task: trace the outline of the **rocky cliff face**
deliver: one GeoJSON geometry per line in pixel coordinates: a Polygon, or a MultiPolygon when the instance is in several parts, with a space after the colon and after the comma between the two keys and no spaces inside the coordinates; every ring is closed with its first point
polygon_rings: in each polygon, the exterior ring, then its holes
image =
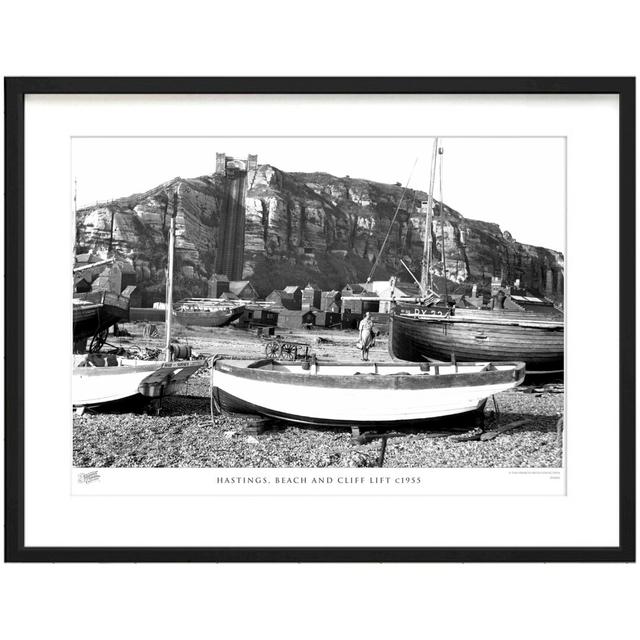
{"type": "MultiPolygon", "coordinates": [[[[340,287],[347,282],[366,280],[388,233],[388,238],[374,273],[374,279],[385,279],[395,274],[407,282],[410,278],[400,263],[402,259],[419,278],[425,228],[425,215],[422,206],[428,194],[409,190],[402,197],[402,187],[319,173],[285,173],[267,164],[248,171],[244,213],[244,241],[235,238],[243,253],[243,277],[252,279],[262,295],[289,284],[305,284],[310,280],[327,289],[340,287]],[[397,220],[389,227],[399,204],[397,220]]],[[[205,295],[207,280],[215,270],[225,228],[232,228],[225,222],[229,177],[219,173],[194,179],[176,178],[149,191],[77,211],[77,253],[91,251],[104,258],[110,247],[134,265],[139,285],[147,292],[147,300],[163,298],[168,231],[175,193],[179,194],[176,221],[176,295],[205,295]]],[[[443,216],[438,204],[430,232],[433,254],[433,270],[437,275],[444,276],[442,240],[444,230],[444,253],[447,279],[454,282],[487,284],[494,273],[510,283],[519,278],[521,285],[558,299],[562,298],[564,258],[560,252],[519,243],[495,224],[468,219],[445,205],[443,216]]]]}

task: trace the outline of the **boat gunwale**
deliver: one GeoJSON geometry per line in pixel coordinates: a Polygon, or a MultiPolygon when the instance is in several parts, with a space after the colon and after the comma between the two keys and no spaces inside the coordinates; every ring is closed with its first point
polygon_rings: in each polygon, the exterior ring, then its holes
{"type": "Polygon", "coordinates": [[[202,310],[183,310],[179,311],[174,309],[172,312],[180,324],[184,326],[192,325],[193,326],[206,326],[221,327],[229,324],[242,316],[244,312],[245,307],[240,308],[233,308],[227,311],[220,309],[215,309],[210,311],[202,310]],[[199,322],[204,322],[204,324],[199,324],[199,322]],[[210,324],[210,322],[215,322],[215,324],[210,324]]]}
{"type": "MultiPolygon", "coordinates": [[[[336,374],[318,375],[304,373],[300,364],[301,372],[281,371],[261,368],[267,364],[281,364],[275,360],[260,360],[261,365],[257,367],[233,365],[231,360],[217,360],[212,367],[212,386],[217,387],[213,380],[216,371],[236,378],[258,382],[299,386],[307,386],[328,388],[369,389],[387,389],[410,390],[484,386],[523,380],[525,373],[525,362],[502,362],[460,363],[459,368],[491,364],[498,365],[512,365],[511,369],[478,371],[466,373],[437,374],[409,375],[396,374],[380,375],[375,372],[345,375],[336,374]]],[[[420,364],[407,362],[402,364],[394,363],[370,363],[371,368],[399,367],[416,368],[420,364]]],[[[358,363],[324,363],[326,367],[352,367],[365,366],[358,363]]],[[[449,363],[442,365],[431,364],[431,367],[444,366],[456,366],[449,363]]],[[[287,367],[292,364],[283,362],[287,367]]]]}
{"type": "Polygon", "coordinates": [[[80,375],[99,376],[108,372],[112,375],[122,375],[131,374],[139,372],[154,372],[163,369],[170,371],[176,369],[195,368],[196,371],[206,365],[207,360],[177,361],[171,361],[169,362],[156,360],[150,361],[138,360],[135,362],[140,362],[140,365],[129,364],[114,366],[72,366],[73,372],[80,375]]]}
{"type": "Polygon", "coordinates": [[[398,318],[412,322],[430,322],[436,324],[448,323],[453,324],[459,324],[463,323],[502,326],[513,326],[527,328],[540,329],[554,331],[564,331],[564,321],[526,319],[506,318],[483,318],[458,316],[441,316],[429,314],[394,314],[394,319],[398,318]]]}

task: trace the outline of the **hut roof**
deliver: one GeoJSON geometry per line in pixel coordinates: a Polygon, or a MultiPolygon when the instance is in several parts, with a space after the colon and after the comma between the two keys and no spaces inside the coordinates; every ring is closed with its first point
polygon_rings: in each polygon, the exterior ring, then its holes
{"type": "Polygon", "coordinates": [[[280,299],[285,300],[293,300],[295,292],[288,291],[284,290],[275,290],[271,292],[268,297],[274,295],[272,294],[276,294],[280,299]]]}
{"type": "Polygon", "coordinates": [[[293,295],[298,291],[300,290],[300,287],[295,285],[291,285],[284,288],[283,291],[284,292],[288,294],[293,295]]]}
{"type": "Polygon", "coordinates": [[[121,295],[125,297],[130,297],[137,288],[135,285],[129,285],[123,290],[121,295]]]}
{"type": "Polygon", "coordinates": [[[209,279],[209,281],[224,282],[229,282],[229,278],[226,276],[227,275],[214,273],[209,279]]]}
{"type": "Polygon", "coordinates": [[[91,252],[79,254],[75,254],[75,263],[79,265],[91,263],[100,261],[100,258],[96,256],[91,252]]]}
{"type": "Polygon", "coordinates": [[[278,314],[286,316],[305,315],[309,313],[315,314],[318,312],[314,309],[303,309],[293,310],[285,308],[282,308],[282,310],[278,309],[278,314]]]}
{"type": "Polygon", "coordinates": [[[257,296],[257,292],[251,281],[247,280],[237,280],[235,281],[229,281],[229,288],[231,292],[239,296],[246,287],[249,286],[257,296]]]}

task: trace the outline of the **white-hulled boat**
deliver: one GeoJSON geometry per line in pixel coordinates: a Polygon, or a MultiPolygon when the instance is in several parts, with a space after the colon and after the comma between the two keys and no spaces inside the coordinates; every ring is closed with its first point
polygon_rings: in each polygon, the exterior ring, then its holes
{"type": "Polygon", "coordinates": [[[501,363],[418,364],[378,363],[288,363],[271,360],[249,361],[223,359],[213,363],[211,375],[213,399],[222,410],[240,413],[251,413],[303,423],[332,426],[412,426],[429,420],[478,410],[491,395],[513,388],[522,383],[526,366],[521,362],[501,363]]]}
{"type": "Polygon", "coordinates": [[[159,398],[180,393],[191,375],[207,364],[206,360],[184,360],[168,362],[162,361],[149,361],[105,356],[98,366],[92,365],[86,356],[76,356],[73,370],[72,389],[72,406],[90,406],[131,397],[139,394],[149,398],[159,398]]]}

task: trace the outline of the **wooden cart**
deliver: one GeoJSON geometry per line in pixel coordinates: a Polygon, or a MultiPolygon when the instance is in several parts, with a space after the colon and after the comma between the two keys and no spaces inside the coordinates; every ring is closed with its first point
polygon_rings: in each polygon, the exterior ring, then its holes
{"type": "Polygon", "coordinates": [[[294,361],[298,359],[308,359],[309,355],[309,345],[306,343],[292,341],[280,338],[268,340],[265,346],[265,355],[269,358],[280,360],[285,360],[294,361]]]}

